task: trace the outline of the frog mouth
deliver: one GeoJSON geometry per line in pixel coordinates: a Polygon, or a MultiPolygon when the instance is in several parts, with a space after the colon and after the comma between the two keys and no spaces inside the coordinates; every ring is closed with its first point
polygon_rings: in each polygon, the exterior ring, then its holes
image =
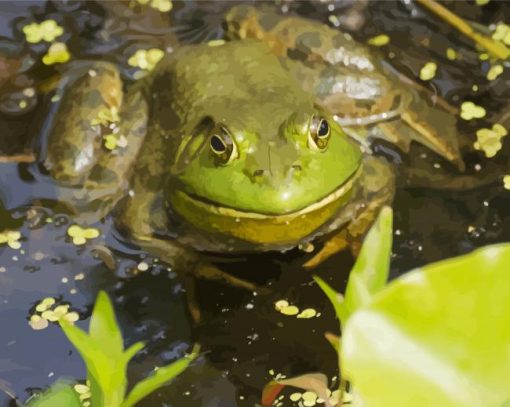
{"type": "Polygon", "coordinates": [[[227,217],[235,219],[268,220],[278,223],[283,223],[288,222],[298,217],[302,217],[317,211],[347,196],[352,190],[356,182],[362,171],[362,166],[359,166],[343,184],[318,201],[317,201],[298,210],[282,214],[266,214],[249,211],[244,211],[230,207],[219,205],[212,201],[208,200],[196,195],[190,194],[180,190],[175,191],[182,203],[186,201],[197,209],[201,209],[204,212],[223,217],[227,217]]]}

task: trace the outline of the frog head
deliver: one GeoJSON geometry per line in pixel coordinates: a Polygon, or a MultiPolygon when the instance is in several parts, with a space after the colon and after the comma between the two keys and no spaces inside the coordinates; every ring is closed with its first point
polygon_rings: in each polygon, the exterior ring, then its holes
{"type": "Polygon", "coordinates": [[[305,92],[297,81],[289,75],[280,59],[270,53],[266,46],[256,41],[237,41],[198,52],[194,47],[179,56],[178,61],[172,69],[172,82],[178,82],[177,93],[172,96],[174,130],[179,134],[175,157],[170,169],[165,193],[167,201],[178,214],[200,229],[224,234],[258,244],[281,245],[299,241],[328,221],[348,200],[356,177],[360,171],[362,153],[358,144],[348,137],[330,115],[315,104],[314,97],[305,92]]]}

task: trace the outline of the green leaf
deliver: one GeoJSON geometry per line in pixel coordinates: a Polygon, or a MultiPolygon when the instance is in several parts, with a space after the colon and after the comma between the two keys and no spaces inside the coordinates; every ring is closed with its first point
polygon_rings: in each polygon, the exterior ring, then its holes
{"type": "Polygon", "coordinates": [[[339,293],[338,293],[330,286],[324,280],[317,276],[313,276],[313,278],[318,285],[326,295],[330,301],[334,308],[336,314],[342,326],[346,321],[346,311],[343,296],[339,293]]]}
{"type": "Polygon", "coordinates": [[[392,227],[393,213],[391,207],[383,207],[374,225],[372,226],[365,239],[358,258],[350,274],[346,289],[344,305],[345,309],[345,314],[342,320],[343,327],[350,315],[358,309],[369,304],[372,300],[373,296],[385,286],[389,273],[392,243],[392,227]]]}
{"type": "Polygon", "coordinates": [[[78,395],[72,388],[70,384],[63,382],[57,382],[42,394],[28,401],[27,407],[53,407],[57,406],[76,407],[81,407],[81,402],[78,395]]]}
{"type": "Polygon", "coordinates": [[[405,406],[410,405],[450,407],[474,405],[488,407],[501,407],[510,397],[510,244],[501,244],[480,249],[470,254],[429,265],[414,271],[394,281],[376,296],[371,304],[352,315],[344,330],[341,353],[345,373],[362,399],[365,406],[405,406]]]}
{"type": "MultiPolygon", "coordinates": [[[[92,406],[102,406],[115,407],[120,405],[125,395],[127,384],[127,364],[133,355],[131,347],[127,358],[123,350],[123,343],[121,334],[116,321],[112,305],[106,293],[100,291],[90,321],[90,334],[88,335],[79,328],[64,321],[60,323],[63,331],[79,352],[87,367],[87,376],[90,382],[92,406]]],[[[138,344],[136,350],[141,349],[138,344]]]]}
{"type": "Polygon", "coordinates": [[[90,321],[89,334],[92,340],[97,343],[102,343],[103,346],[111,352],[116,352],[116,354],[123,354],[123,338],[115,317],[114,309],[108,296],[104,291],[100,291],[97,297],[90,321]]]}
{"type": "Polygon", "coordinates": [[[160,368],[152,375],[136,384],[128,396],[121,405],[123,407],[131,407],[153,392],[164,386],[188,367],[192,360],[196,358],[198,352],[198,348],[195,348],[191,355],[178,360],[169,365],[160,368]]]}

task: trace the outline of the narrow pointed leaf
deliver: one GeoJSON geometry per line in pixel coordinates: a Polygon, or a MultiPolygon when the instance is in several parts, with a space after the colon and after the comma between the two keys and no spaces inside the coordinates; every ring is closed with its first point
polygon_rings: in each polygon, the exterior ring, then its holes
{"type": "Polygon", "coordinates": [[[128,364],[131,359],[142,349],[144,348],[144,343],[141,342],[137,342],[131,346],[125,351],[123,357],[126,365],[127,364],[128,364]]]}
{"type": "Polygon", "coordinates": [[[192,360],[196,358],[196,354],[194,352],[192,355],[178,360],[170,365],[159,368],[154,374],[148,377],[137,384],[134,387],[125,400],[121,405],[123,407],[131,407],[150,394],[167,384],[188,367],[192,360]]]}
{"type": "Polygon", "coordinates": [[[330,332],[326,332],[324,335],[326,340],[328,341],[337,353],[339,352],[340,348],[340,337],[330,332]]]}
{"type": "Polygon", "coordinates": [[[121,354],[123,351],[123,340],[121,332],[118,326],[112,304],[107,294],[103,291],[100,291],[97,297],[90,322],[89,331],[89,335],[95,342],[102,343],[105,349],[116,354],[121,354]]]}
{"type": "Polygon", "coordinates": [[[345,308],[344,299],[342,295],[338,293],[322,279],[317,276],[312,277],[326,295],[330,301],[334,308],[336,314],[339,320],[342,326],[346,321],[346,312],[345,308]]]}
{"type": "Polygon", "coordinates": [[[383,207],[375,223],[368,233],[365,239],[359,256],[350,274],[345,294],[345,309],[344,324],[353,312],[362,307],[370,303],[373,296],[385,286],[389,273],[392,243],[392,222],[393,216],[391,207],[383,207]]]}

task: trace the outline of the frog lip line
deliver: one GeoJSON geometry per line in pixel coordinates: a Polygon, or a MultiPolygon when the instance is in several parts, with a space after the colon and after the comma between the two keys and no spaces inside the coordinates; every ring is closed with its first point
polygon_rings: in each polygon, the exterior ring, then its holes
{"type": "Polygon", "coordinates": [[[290,220],[295,218],[315,211],[338,199],[348,193],[352,188],[356,180],[362,172],[362,166],[360,165],[342,185],[320,200],[301,209],[293,212],[277,215],[271,215],[254,212],[250,212],[242,211],[228,207],[220,206],[216,205],[210,201],[206,201],[196,196],[192,196],[182,191],[178,191],[182,194],[190,201],[206,210],[207,212],[223,216],[227,216],[235,218],[256,219],[268,219],[281,221],[290,220]]]}

